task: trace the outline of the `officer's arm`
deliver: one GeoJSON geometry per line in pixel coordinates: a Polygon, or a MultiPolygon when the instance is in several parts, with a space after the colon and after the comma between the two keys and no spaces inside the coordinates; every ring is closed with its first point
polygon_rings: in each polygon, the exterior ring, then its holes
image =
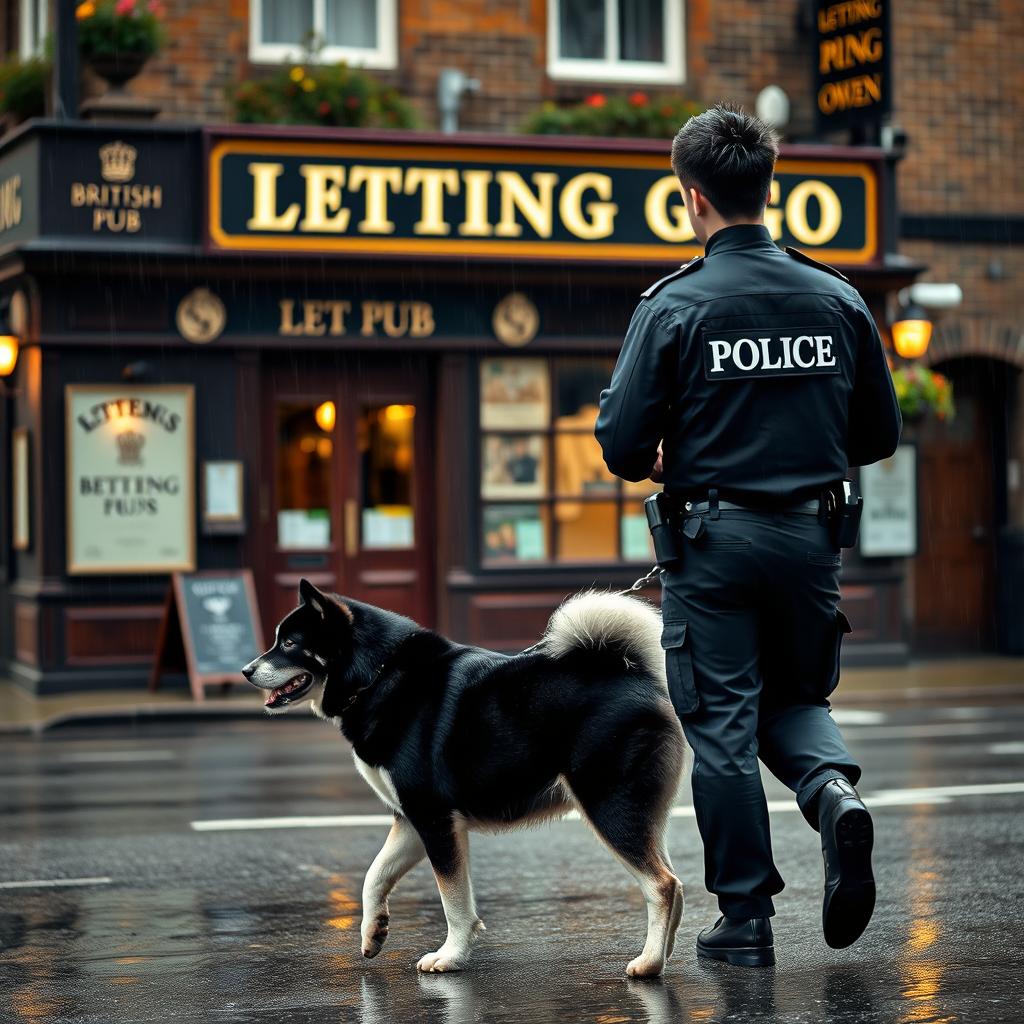
{"type": "Polygon", "coordinates": [[[858,335],[858,357],[854,386],[849,405],[848,459],[850,466],[864,466],[892,456],[898,444],[902,427],[902,420],[882,341],[873,318],[864,305],[859,305],[854,313],[858,335]]]}
{"type": "Polygon", "coordinates": [[[665,420],[674,393],[678,366],[675,332],[666,329],[645,303],[640,303],[633,316],[608,389],[602,391],[595,433],[602,448],[606,464],[613,474],[629,481],[641,481],[649,476],[656,461],[658,445],[664,436],[665,420]]]}

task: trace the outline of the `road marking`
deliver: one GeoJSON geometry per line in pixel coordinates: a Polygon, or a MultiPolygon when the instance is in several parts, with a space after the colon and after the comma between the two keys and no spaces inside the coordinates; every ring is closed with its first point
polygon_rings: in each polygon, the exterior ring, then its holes
{"type": "Polygon", "coordinates": [[[1020,733],[1020,723],[1016,721],[993,721],[984,723],[970,722],[942,724],[896,725],[858,728],[849,735],[857,741],[865,740],[929,738],[983,735],[1002,732],[1020,733]]]}
{"type": "Polygon", "coordinates": [[[109,877],[96,877],[94,878],[73,878],[38,880],[31,880],[0,882],[0,889],[52,888],[99,885],[111,884],[113,880],[109,877]]]}
{"type": "Polygon", "coordinates": [[[141,762],[162,762],[175,760],[177,755],[171,750],[159,750],[94,751],[84,752],[75,752],[62,754],[57,757],[58,763],[71,764],[116,763],[141,762]]]}
{"type": "MultiPolygon", "coordinates": [[[[249,818],[191,821],[193,831],[206,832],[249,830],[359,827],[389,825],[395,820],[391,814],[345,815],[263,818],[249,818]]],[[[948,803],[959,797],[990,795],[1008,795],[1024,793],[1024,781],[1004,783],[990,783],[937,787],[923,787],[878,791],[872,794],[862,794],[865,803],[870,807],[880,807],[948,803]]],[[[775,813],[793,812],[799,810],[793,799],[768,801],[768,811],[775,813]]],[[[670,818],[688,818],[694,816],[694,807],[679,805],[670,809],[670,818]]],[[[577,811],[571,811],[559,820],[581,820],[577,811]]]]}
{"type": "Polygon", "coordinates": [[[863,725],[880,725],[888,719],[888,715],[884,712],[846,708],[832,708],[831,717],[840,725],[858,726],[863,725]]]}
{"type": "Polygon", "coordinates": [[[1007,742],[992,744],[988,747],[988,753],[996,755],[1015,755],[1024,754],[1024,742],[1020,741],[1007,742]]]}

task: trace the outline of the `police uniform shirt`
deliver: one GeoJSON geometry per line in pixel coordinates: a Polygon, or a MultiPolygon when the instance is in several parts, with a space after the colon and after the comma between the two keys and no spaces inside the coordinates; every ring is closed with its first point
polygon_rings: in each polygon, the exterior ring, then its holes
{"type": "Polygon", "coordinates": [[[866,465],[893,454],[900,435],[901,419],[881,339],[864,301],[843,275],[793,250],[780,250],[763,225],[736,225],[714,233],[704,254],[647,289],[632,319],[609,388],[602,393],[596,432],[611,472],[634,482],[649,477],[662,441],[665,490],[672,494],[700,498],[716,487],[725,499],[762,505],[809,498],[845,475],[848,466],[866,465]]]}

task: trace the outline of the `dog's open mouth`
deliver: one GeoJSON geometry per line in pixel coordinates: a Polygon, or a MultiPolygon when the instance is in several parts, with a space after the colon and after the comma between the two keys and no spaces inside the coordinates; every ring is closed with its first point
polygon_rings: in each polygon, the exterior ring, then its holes
{"type": "Polygon", "coordinates": [[[304,695],[311,688],[313,681],[312,676],[307,673],[300,673],[287,683],[272,690],[265,700],[264,706],[269,709],[285,706],[304,695]]]}

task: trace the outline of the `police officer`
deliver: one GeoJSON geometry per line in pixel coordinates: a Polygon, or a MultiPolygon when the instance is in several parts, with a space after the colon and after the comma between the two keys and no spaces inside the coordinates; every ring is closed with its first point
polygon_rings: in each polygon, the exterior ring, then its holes
{"type": "Polygon", "coordinates": [[[876,895],[871,867],[872,821],[854,787],[861,773],[830,714],[828,698],[838,682],[840,644],[850,625],[838,607],[840,552],[827,520],[830,489],[841,482],[849,466],[867,465],[894,453],[902,424],[881,340],[866,304],[842,274],[792,249],[779,249],[762,223],[778,148],[770,127],[727,104],[690,119],[674,138],[671,157],[691,225],[705,252],[647,289],[633,317],[608,389],[602,393],[596,433],[610,471],[627,480],[662,479],[684,535],[680,567],[663,575],[663,639],[671,698],[694,754],[692,784],[697,821],[704,844],[706,885],[717,896],[722,917],[697,937],[698,954],[739,965],[773,965],[772,898],[785,886],[773,862],[768,815],[757,759],[795,793],[801,812],[820,834],[825,863],[824,938],[835,949],[853,944],[869,923],[876,895]]]}

